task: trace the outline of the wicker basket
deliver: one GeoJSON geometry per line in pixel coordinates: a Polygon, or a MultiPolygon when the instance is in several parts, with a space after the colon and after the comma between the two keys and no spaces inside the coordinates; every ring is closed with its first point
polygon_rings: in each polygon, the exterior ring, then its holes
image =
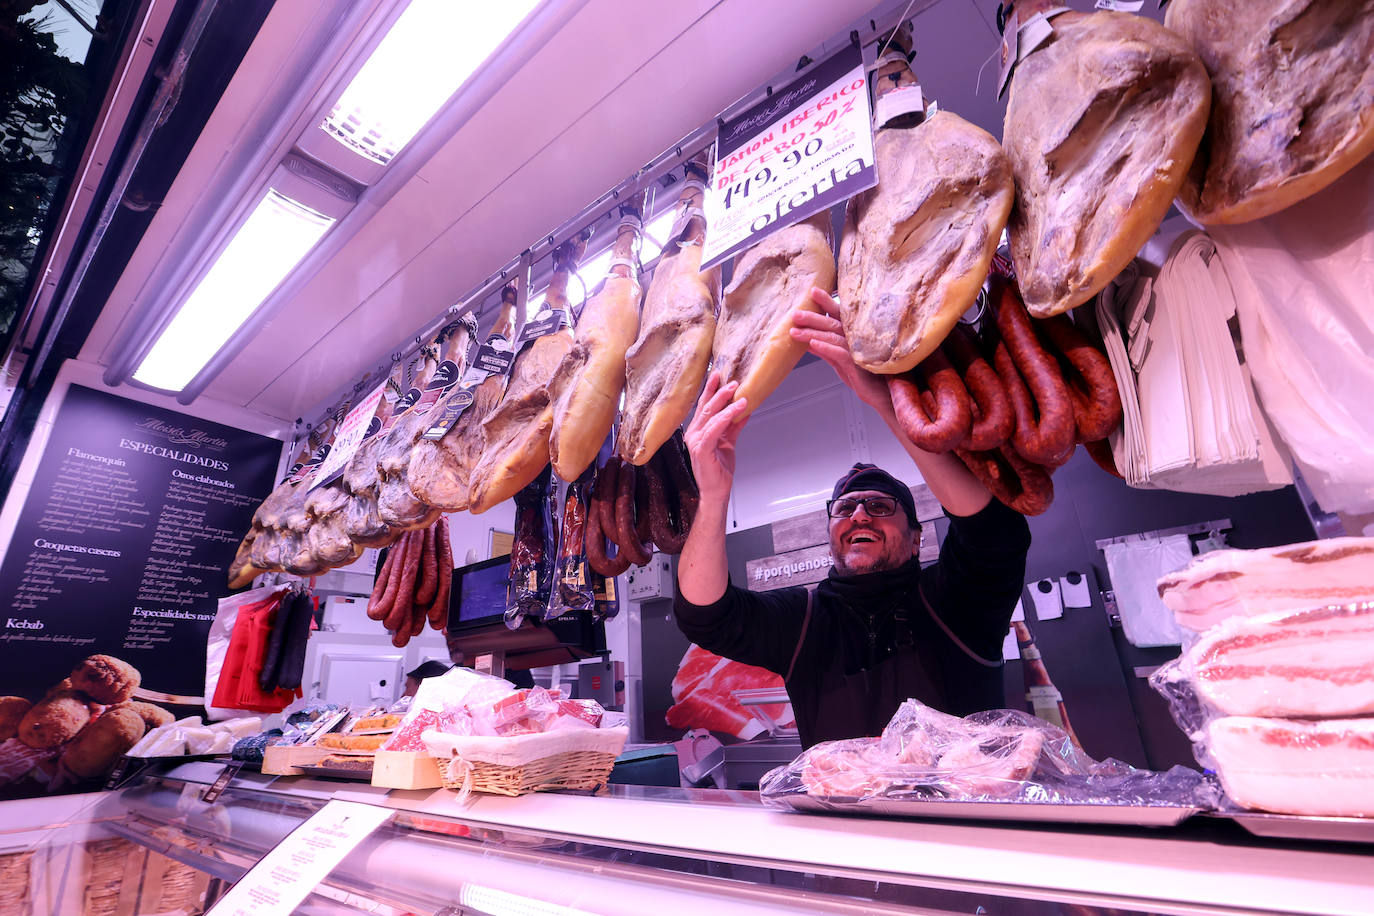
{"type": "Polygon", "coordinates": [[[436,758],[445,787],[459,791],[461,799],[473,791],[513,796],[539,791],[570,790],[592,791],[604,785],[629,734],[626,727],[598,729],[571,729],[513,737],[456,736],[427,730],[422,737],[431,755],[436,758]]]}

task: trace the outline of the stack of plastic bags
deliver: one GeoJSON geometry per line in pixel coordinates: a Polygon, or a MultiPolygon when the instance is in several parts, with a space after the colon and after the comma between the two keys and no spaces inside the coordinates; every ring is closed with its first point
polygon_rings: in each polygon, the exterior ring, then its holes
{"type": "Polygon", "coordinates": [[[1115,463],[1131,486],[1231,496],[1278,488],[1292,483],[1288,459],[1258,407],[1249,375],[1239,355],[1233,329],[1237,303],[1228,272],[1210,237],[1193,230],[1176,237],[1156,278],[1143,277],[1133,270],[1125,272],[1097,298],[1096,312],[1123,401],[1124,423],[1112,439],[1115,463]]]}
{"type": "Polygon", "coordinates": [[[1159,579],[1159,592],[1185,632],[1183,656],[1152,674],[1150,684],[1168,699],[1176,721],[1192,740],[1199,763],[1216,769],[1229,798],[1242,807],[1289,814],[1374,817],[1374,538],[1339,538],[1258,550],[1224,550],[1201,556],[1185,569],[1159,579]]]}
{"type": "Polygon", "coordinates": [[[1221,257],[1233,279],[1246,358],[1264,409],[1286,444],[1322,509],[1356,515],[1374,512],[1374,294],[1374,156],[1320,193],[1260,221],[1213,229],[1221,257]]]}

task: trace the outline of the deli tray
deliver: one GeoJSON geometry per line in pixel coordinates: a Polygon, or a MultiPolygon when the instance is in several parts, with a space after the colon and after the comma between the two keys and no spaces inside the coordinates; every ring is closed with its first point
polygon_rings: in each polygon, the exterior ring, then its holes
{"type": "Polygon", "coordinates": [[[1172,827],[1203,810],[1195,806],[1080,804],[879,798],[839,802],[802,794],[775,797],[772,801],[783,803],[799,811],[809,812],[904,818],[966,820],[987,820],[1120,826],[1172,827]]]}
{"type": "Polygon", "coordinates": [[[1374,840],[1374,819],[1368,818],[1311,816],[1276,814],[1258,812],[1224,812],[1219,815],[1233,820],[1254,836],[1272,838],[1372,844],[1374,840]]]}

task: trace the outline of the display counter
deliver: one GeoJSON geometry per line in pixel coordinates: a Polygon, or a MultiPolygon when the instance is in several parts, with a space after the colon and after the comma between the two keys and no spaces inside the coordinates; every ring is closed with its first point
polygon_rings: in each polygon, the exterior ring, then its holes
{"type": "Polygon", "coordinates": [[[222,768],[214,763],[191,763],[103,795],[64,827],[49,831],[44,845],[87,844],[116,837],[209,876],[207,895],[212,901],[288,834],[333,799],[393,808],[397,814],[346,856],[295,912],[540,913],[877,913],[910,911],[1029,914],[1075,912],[1368,914],[1374,904],[1374,869],[1369,848],[1346,844],[1301,844],[1253,838],[1228,821],[1201,816],[1169,829],[1114,829],[789,814],[762,807],[755,793],[612,786],[595,795],[547,793],[517,797],[477,796],[463,804],[451,790],[391,791],[336,781],[239,773],[212,804],[201,799],[222,768]]]}

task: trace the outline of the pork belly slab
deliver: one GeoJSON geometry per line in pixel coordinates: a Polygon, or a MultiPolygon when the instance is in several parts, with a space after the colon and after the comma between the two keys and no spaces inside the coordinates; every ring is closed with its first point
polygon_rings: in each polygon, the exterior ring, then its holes
{"type": "Polygon", "coordinates": [[[1279,612],[1258,617],[1229,619],[1208,633],[1189,650],[1185,663],[1199,696],[1216,709],[1228,715],[1244,715],[1325,718],[1374,713],[1374,604],[1364,604],[1279,612]]]}
{"type": "Polygon", "coordinates": [[[1374,718],[1336,719],[1316,722],[1248,717],[1229,717],[1213,720],[1207,728],[1207,741],[1227,796],[1244,807],[1289,814],[1329,816],[1374,816],[1374,718]]]}
{"type": "Polygon", "coordinates": [[[1159,579],[1158,588],[1163,602],[1174,613],[1179,625],[1198,633],[1234,615],[1252,616],[1277,611],[1374,601],[1374,538],[1354,537],[1326,539],[1257,550],[1220,550],[1200,556],[1182,570],[1159,579]]]}

